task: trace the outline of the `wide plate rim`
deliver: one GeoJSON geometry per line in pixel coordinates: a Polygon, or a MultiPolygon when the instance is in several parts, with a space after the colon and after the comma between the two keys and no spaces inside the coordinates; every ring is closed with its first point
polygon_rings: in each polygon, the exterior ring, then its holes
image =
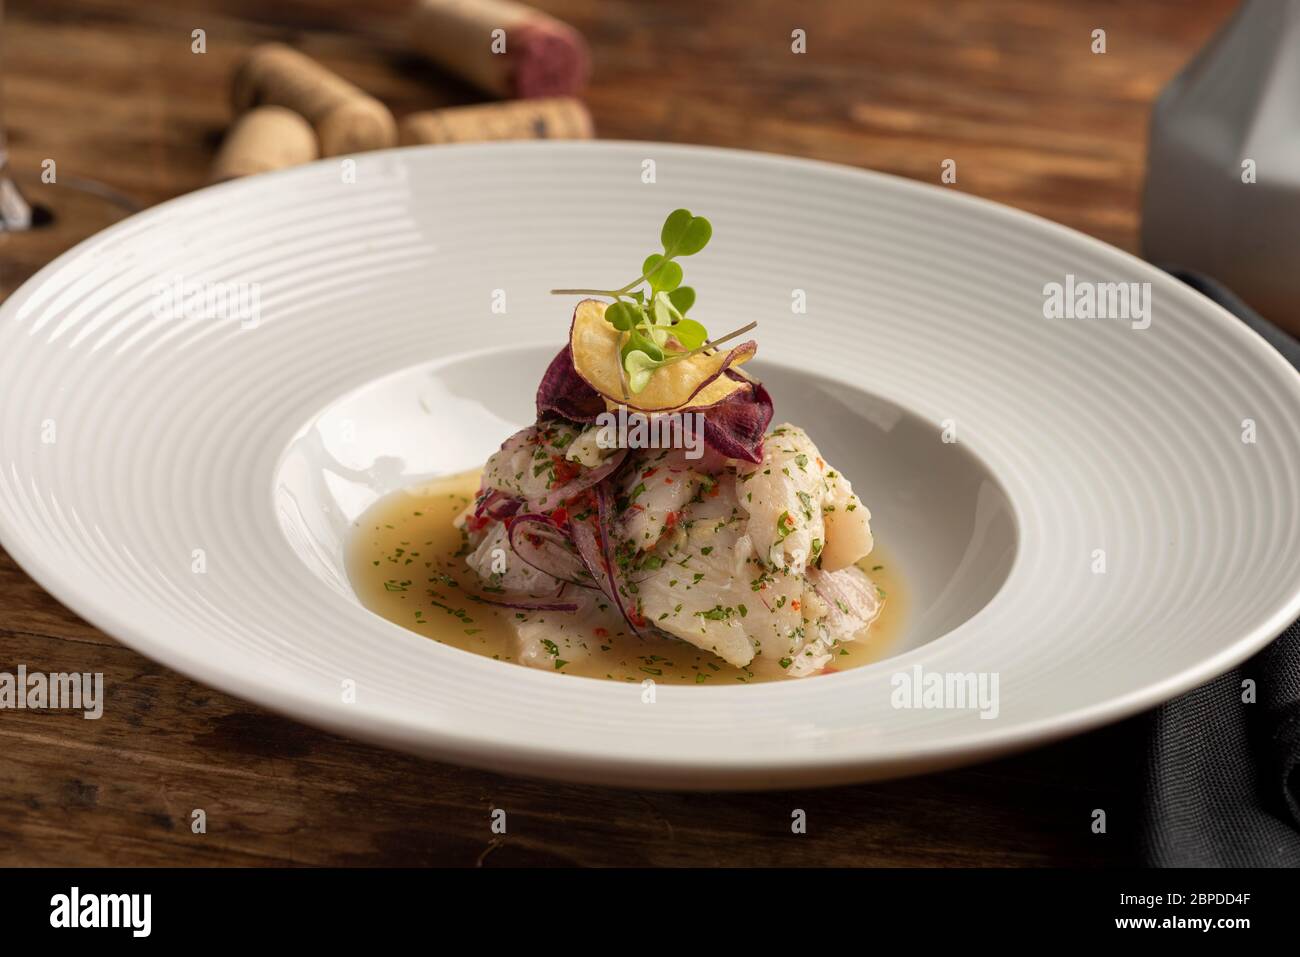
{"type": "MultiPolygon", "coordinates": [[[[519,768],[535,776],[618,784],[656,779],[661,786],[700,787],[789,787],[791,776],[812,778],[813,783],[836,783],[873,777],[895,765],[950,767],[1078,733],[1134,715],[1221,674],[1267,644],[1300,615],[1300,587],[1262,623],[1196,664],[1124,695],[1008,728],[947,735],[941,740],[891,750],[886,742],[866,757],[825,756],[812,753],[770,764],[748,760],[720,763],[713,758],[633,758],[567,746],[548,749],[418,724],[372,704],[363,709],[324,707],[320,698],[186,654],[182,648],[152,639],[146,631],[119,617],[108,600],[101,601],[62,576],[18,533],[6,511],[0,509],[0,542],[23,570],[63,605],[124,644],[192,679],[309,724],[429,756],[496,770],[519,768]],[[769,784],[753,783],[758,774],[778,777],[769,784]],[[486,745],[493,749],[490,756],[477,753],[486,745]]],[[[427,152],[521,152],[647,148],[714,155],[742,161],[811,168],[849,179],[864,177],[882,182],[886,189],[925,192],[934,202],[973,205],[991,214],[1122,260],[1133,271],[1191,301],[1256,362],[1268,368],[1300,407],[1300,374],[1259,335],[1215,303],[1140,258],[1069,227],[996,202],[890,174],[813,159],[748,150],[625,140],[590,142],[506,143],[402,147],[360,156],[378,157],[427,152]]],[[[225,192],[234,194],[253,185],[242,180],[208,186],[135,214],[65,251],[27,280],[0,307],[0,322],[11,317],[47,278],[72,260],[146,219],[225,192]]],[[[307,175],[302,167],[252,178],[258,181],[307,175]]],[[[337,163],[340,157],[309,164],[337,163]]]]}

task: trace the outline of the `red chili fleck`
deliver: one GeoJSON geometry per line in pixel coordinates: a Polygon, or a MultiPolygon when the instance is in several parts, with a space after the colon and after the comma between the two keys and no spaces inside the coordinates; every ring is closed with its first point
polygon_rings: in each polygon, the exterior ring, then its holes
{"type": "Polygon", "coordinates": [[[578,464],[558,456],[553,458],[555,476],[556,480],[559,484],[564,484],[577,477],[581,470],[578,464]]]}
{"type": "Polygon", "coordinates": [[[641,478],[645,479],[650,477],[657,473],[659,467],[652,467],[642,472],[641,478]]]}
{"type": "Polygon", "coordinates": [[[792,610],[798,611],[800,608],[800,601],[797,599],[793,599],[791,603],[792,610]]]}
{"type": "Polygon", "coordinates": [[[671,511],[666,514],[664,526],[667,531],[675,527],[679,519],[679,513],[675,511],[671,511]]]}
{"type": "Polygon", "coordinates": [[[599,638],[604,638],[608,636],[608,630],[603,627],[596,627],[593,632],[594,635],[599,638]]]}
{"type": "Polygon", "coordinates": [[[558,507],[551,512],[550,517],[552,523],[558,526],[567,523],[568,519],[568,511],[563,507],[558,507]]]}

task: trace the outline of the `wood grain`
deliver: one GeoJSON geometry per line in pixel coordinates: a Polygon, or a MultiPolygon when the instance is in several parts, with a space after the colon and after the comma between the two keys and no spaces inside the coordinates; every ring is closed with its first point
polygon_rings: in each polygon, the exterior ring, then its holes
{"type": "MultiPolygon", "coordinates": [[[[103,671],[107,688],[106,714],[99,722],[60,712],[0,711],[0,864],[795,865],[1105,865],[1131,861],[1134,738],[1121,726],[1008,760],[913,780],[798,793],[678,795],[564,786],[511,778],[413,759],[315,731],[197,685],[135,654],[64,609],[0,552],[0,671],[103,671]],[[1110,833],[1091,834],[1091,811],[1107,808],[1110,833]],[[490,833],[491,809],[507,811],[507,834],[490,833]],[[791,834],[791,812],[807,811],[808,834],[791,834]],[[208,833],[191,833],[191,813],[202,808],[208,833]]],[[[1135,249],[1148,109],[1159,88],[1233,10],[1233,0],[1023,0],[710,4],[685,0],[554,0],[538,4],[581,28],[592,43],[596,74],[587,98],[600,136],[715,144],[810,156],[937,182],[943,159],[957,161],[959,189],[1041,214],[1131,250],[1135,249]],[[807,30],[808,53],[790,53],[790,32],[807,30]],[[1090,53],[1090,33],[1107,30],[1108,53],[1090,53]]],[[[92,230],[124,214],[115,204],[33,179],[44,159],[55,159],[63,186],[90,177],[146,207],[203,185],[228,115],[229,70],[254,42],[280,39],[308,52],[388,104],[396,115],[479,99],[476,93],[409,55],[402,43],[403,2],[135,0],[9,0],[3,31],[7,123],[14,163],[29,191],[61,214],[53,226],[27,235],[0,235],[0,297],[92,230]],[[191,30],[207,30],[207,53],[191,53],[191,30]]]]}

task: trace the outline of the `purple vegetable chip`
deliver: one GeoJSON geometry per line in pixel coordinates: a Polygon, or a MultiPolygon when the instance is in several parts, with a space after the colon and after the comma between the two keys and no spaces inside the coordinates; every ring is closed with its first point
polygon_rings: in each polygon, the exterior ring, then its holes
{"type": "MultiPolygon", "coordinates": [[[[704,416],[704,441],[709,448],[724,457],[757,463],[762,461],[763,437],[773,418],[773,402],[764,386],[725,367],[720,373],[746,385],[710,407],[685,408],[684,412],[701,412],[704,416]]],[[[606,410],[605,399],[575,371],[570,347],[566,345],[550,363],[538,389],[536,403],[539,418],[548,414],[558,415],[575,422],[592,423],[606,410]]],[[[752,352],[753,343],[746,343],[737,353],[752,352]]]]}
{"type": "Polygon", "coordinates": [[[537,413],[539,418],[549,413],[577,422],[592,423],[606,409],[604,399],[575,370],[570,346],[566,344],[549,365],[539,386],[536,398],[537,413]]]}
{"type": "Polygon", "coordinates": [[[764,386],[757,382],[749,382],[739,375],[728,371],[730,377],[747,382],[748,387],[738,390],[714,405],[702,410],[704,417],[704,441],[708,447],[724,457],[758,463],[762,461],[764,436],[772,420],[774,412],[772,400],[764,386]]]}

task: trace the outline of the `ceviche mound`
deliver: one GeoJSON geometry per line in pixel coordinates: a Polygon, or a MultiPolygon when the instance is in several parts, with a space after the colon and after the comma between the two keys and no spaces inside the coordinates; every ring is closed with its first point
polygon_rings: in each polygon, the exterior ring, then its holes
{"type": "Polygon", "coordinates": [[[800,678],[826,671],[839,646],[863,637],[882,607],[881,595],[859,563],[873,550],[870,515],[846,478],[824,459],[806,430],[790,423],[771,428],[774,402],[762,384],[745,371],[758,346],[740,339],[755,323],[716,338],[687,314],[696,300],[678,261],[703,249],[713,232],[708,221],[680,208],[668,216],[661,235],[663,249],[645,259],[638,278],[622,288],[555,290],[559,294],[586,296],[575,305],[567,343],[548,366],[536,394],[536,422],[508,438],[486,463],[476,499],[455,519],[464,539],[463,558],[479,583],[477,599],[511,609],[519,662],[551,669],[597,649],[601,635],[619,629],[635,636],[684,642],[737,667],[800,678]]]}

